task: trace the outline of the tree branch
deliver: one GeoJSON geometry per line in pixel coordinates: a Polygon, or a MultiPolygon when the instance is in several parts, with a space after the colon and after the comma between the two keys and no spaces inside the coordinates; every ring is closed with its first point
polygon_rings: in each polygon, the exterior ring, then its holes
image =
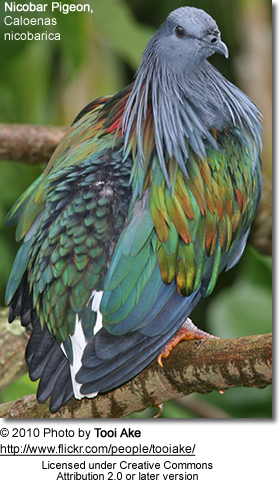
{"type": "Polygon", "coordinates": [[[53,152],[67,130],[67,127],[54,127],[33,125],[11,124],[0,124],[0,158],[4,160],[8,160],[20,162],[28,164],[44,164],[49,160],[53,152]]]}
{"type": "Polygon", "coordinates": [[[0,383],[0,391],[4,390],[8,386],[13,383],[27,371],[24,352],[28,338],[25,328],[21,327],[20,322],[14,322],[10,325],[7,320],[8,314],[8,309],[4,309],[0,311],[0,366],[1,370],[0,383]]]}
{"type": "MultiPolygon", "coordinates": [[[[156,360],[152,363],[136,377],[124,385],[107,394],[100,395],[94,399],[72,400],[55,414],[50,414],[47,403],[42,405],[38,404],[34,395],[28,396],[13,402],[0,405],[0,418],[116,418],[123,417],[174,398],[182,397],[191,393],[209,393],[214,390],[223,391],[236,386],[263,388],[271,383],[272,375],[271,367],[272,361],[272,338],[270,334],[225,340],[216,339],[182,342],[173,350],[168,358],[163,360],[163,368],[159,366],[156,360]]],[[[13,358],[14,350],[20,350],[15,344],[13,335],[12,340],[6,337],[8,350],[1,341],[0,356],[5,366],[6,357],[13,358]]]]}
{"type": "MultiPolygon", "coordinates": [[[[49,160],[54,150],[67,130],[67,127],[51,127],[31,125],[5,124],[0,124],[0,158],[7,160],[21,162],[29,164],[44,164],[49,160]]],[[[260,253],[267,255],[271,255],[272,251],[272,184],[271,180],[264,176],[264,190],[260,207],[254,223],[250,237],[250,241],[260,253]]]]}

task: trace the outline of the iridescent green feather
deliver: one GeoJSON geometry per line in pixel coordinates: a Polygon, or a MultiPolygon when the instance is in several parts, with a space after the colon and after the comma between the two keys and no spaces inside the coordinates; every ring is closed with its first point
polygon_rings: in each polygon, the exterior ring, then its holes
{"type": "Polygon", "coordinates": [[[179,168],[176,174],[176,181],[173,191],[168,188],[161,175],[156,179],[157,169],[153,169],[151,177],[150,198],[150,205],[153,221],[158,235],[159,245],[158,251],[159,263],[163,282],[170,283],[175,277],[179,292],[183,295],[189,295],[202,285],[202,293],[207,296],[211,293],[216,283],[218,275],[226,263],[226,259],[230,258],[235,248],[235,243],[246,233],[255,214],[255,199],[260,189],[260,176],[258,171],[251,177],[252,163],[257,161],[250,156],[247,144],[247,139],[238,129],[232,128],[222,134],[214,133],[219,145],[219,150],[209,145],[206,151],[206,157],[202,159],[190,151],[187,166],[189,175],[188,179],[179,168]],[[178,237],[173,243],[173,248],[167,247],[173,237],[173,227],[175,227],[178,237]]]}
{"type": "Polygon", "coordinates": [[[16,237],[17,241],[20,241],[28,231],[44,207],[45,195],[46,188],[49,181],[50,175],[60,172],[63,168],[80,163],[91,156],[96,152],[102,149],[105,142],[105,148],[110,148],[110,141],[113,146],[114,140],[114,135],[107,136],[106,140],[98,139],[103,123],[98,121],[98,116],[102,108],[111,97],[106,97],[93,103],[91,109],[83,115],[75,122],[64,136],[62,140],[52,156],[47,166],[41,175],[24,193],[19,199],[8,214],[6,221],[7,226],[18,224],[17,228],[16,237]]]}
{"type": "Polygon", "coordinates": [[[96,314],[90,314],[89,302],[94,290],[102,289],[108,260],[108,247],[114,235],[118,234],[126,217],[128,206],[127,193],[130,165],[123,166],[121,154],[112,151],[110,156],[101,152],[82,162],[79,166],[71,165],[61,170],[52,170],[45,185],[45,206],[34,233],[29,253],[28,265],[30,286],[37,311],[42,326],[46,324],[59,343],[64,342],[68,336],[74,334],[76,315],[83,320],[85,313],[85,333],[88,337],[96,319],[96,314]],[[105,186],[110,169],[119,175],[119,170],[123,172],[120,182],[125,187],[120,186],[105,186]],[[113,209],[118,216],[117,222],[112,222],[112,202],[117,202],[113,209]],[[107,155],[108,163],[104,165],[104,155],[107,155]],[[104,177],[104,182],[95,179],[104,177]],[[94,178],[96,183],[93,189],[94,178]]]}

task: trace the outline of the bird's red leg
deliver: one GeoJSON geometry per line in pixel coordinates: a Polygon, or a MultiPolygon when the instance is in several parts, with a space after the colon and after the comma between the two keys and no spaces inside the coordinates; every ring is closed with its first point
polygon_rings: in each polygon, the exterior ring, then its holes
{"type": "Polygon", "coordinates": [[[212,338],[219,338],[201,330],[194,325],[190,318],[187,319],[170,342],[166,345],[158,356],[157,360],[160,366],[163,366],[162,362],[162,358],[167,358],[174,347],[182,340],[198,340],[212,338]]]}

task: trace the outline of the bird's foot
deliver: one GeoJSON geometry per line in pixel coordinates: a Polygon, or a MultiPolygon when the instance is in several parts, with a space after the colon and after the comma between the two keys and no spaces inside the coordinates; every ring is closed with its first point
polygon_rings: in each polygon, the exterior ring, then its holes
{"type": "Polygon", "coordinates": [[[189,317],[187,319],[172,339],[163,349],[158,356],[157,359],[158,362],[161,367],[163,366],[162,362],[162,358],[167,358],[174,347],[182,340],[198,340],[212,338],[219,338],[203,331],[196,327],[193,323],[189,317]]]}

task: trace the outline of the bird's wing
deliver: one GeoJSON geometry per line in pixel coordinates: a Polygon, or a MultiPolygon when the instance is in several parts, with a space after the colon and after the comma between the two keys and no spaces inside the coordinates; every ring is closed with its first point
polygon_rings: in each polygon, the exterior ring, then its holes
{"type": "Polygon", "coordinates": [[[8,214],[5,222],[7,227],[17,225],[16,240],[19,241],[24,237],[35,221],[41,211],[44,207],[45,198],[44,197],[44,190],[50,175],[53,171],[58,171],[69,165],[79,163],[88,156],[96,151],[99,145],[96,141],[96,136],[102,125],[97,122],[99,112],[106,102],[107,98],[102,98],[93,102],[83,109],[81,113],[78,115],[70,128],[66,133],[51,157],[49,162],[43,172],[21,196],[14,205],[8,214]]]}
{"type": "Polygon", "coordinates": [[[41,323],[42,329],[46,324],[59,343],[64,342],[74,331],[76,314],[83,318],[83,328],[86,336],[91,336],[96,313],[87,306],[94,291],[101,288],[106,270],[106,265],[118,238],[128,210],[130,195],[129,181],[131,168],[129,159],[123,164],[120,146],[115,145],[114,133],[98,137],[105,121],[98,121],[101,109],[108,99],[100,99],[89,106],[79,115],[57,149],[43,173],[23,195],[13,208],[7,218],[7,225],[17,224],[17,240],[24,239],[15,261],[6,292],[6,301],[11,304],[11,318],[13,314],[12,300],[27,269],[29,287],[32,292],[32,301],[41,323]]]}
{"type": "Polygon", "coordinates": [[[138,330],[148,335],[155,335],[166,332],[174,319],[173,314],[155,327],[154,320],[161,309],[170,300],[169,296],[173,294],[173,288],[166,288],[163,297],[162,282],[166,286],[175,283],[180,296],[188,297],[198,291],[205,296],[211,293],[216,283],[218,275],[224,268],[229,268],[238,261],[243,251],[251,222],[254,217],[260,200],[261,188],[260,166],[254,169],[252,165],[260,165],[252,155],[258,155],[257,151],[250,150],[247,138],[235,127],[226,131],[222,134],[215,133],[215,138],[219,146],[218,150],[211,145],[206,149],[207,157],[202,159],[190,151],[187,163],[188,179],[171,159],[168,165],[170,179],[174,178],[174,189],[168,188],[159,163],[155,159],[151,169],[149,185],[142,198],[137,202],[130,220],[119,240],[106,277],[101,305],[104,325],[109,333],[119,335],[138,330]]]}

